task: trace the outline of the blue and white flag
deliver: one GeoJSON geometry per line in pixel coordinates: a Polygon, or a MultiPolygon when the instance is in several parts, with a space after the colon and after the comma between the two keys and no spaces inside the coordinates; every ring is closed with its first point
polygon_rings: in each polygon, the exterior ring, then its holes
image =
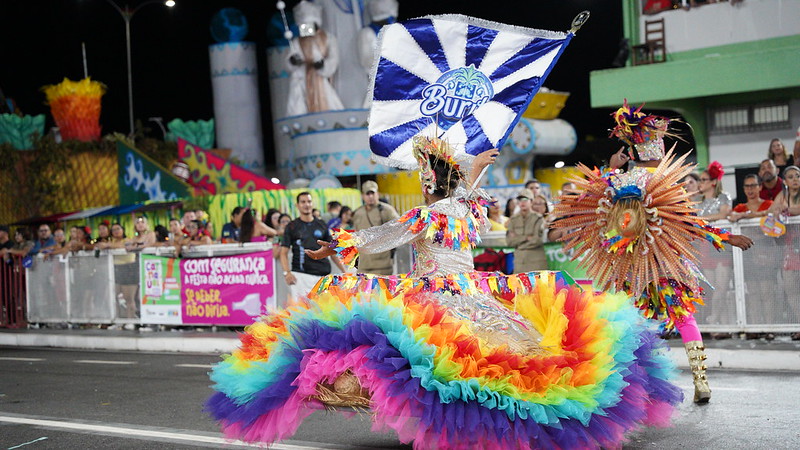
{"type": "Polygon", "coordinates": [[[421,18],[384,26],[378,37],[377,61],[373,69],[371,93],[372,102],[369,123],[370,146],[376,160],[391,166],[412,169],[418,165],[412,154],[412,137],[418,134],[440,137],[451,144],[462,156],[475,155],[492,148],[501,148],[513,128],[572,37],[572,33],[545,31],[507,25],[459,15],[440,15],[421,18]]]}

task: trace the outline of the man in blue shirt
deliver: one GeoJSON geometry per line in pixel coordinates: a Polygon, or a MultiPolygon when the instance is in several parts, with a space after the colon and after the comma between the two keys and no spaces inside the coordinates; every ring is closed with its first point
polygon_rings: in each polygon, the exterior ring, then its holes
{"type": "Polygon", "coordinates": [[[35,243],[34,247],[29,251],[28,256],[32,256],[40,253],[44,249],[48,250],[43,251],[48,254],[53,248],[48,249],[48,247],[55,247],[56,243],[52,236],[50,227],[46,224],[41,224],[38,229],[38,234],[35,243]]]}
{"type": "Polygon", "coordinates": [[[240,230],[242,214],[244,213],[245,209],[237,205],[232,211],[231,216],[231,222],[225,224],[222,229],[221,238],[222,243],[234,243],[240,241],[240,230]]]}

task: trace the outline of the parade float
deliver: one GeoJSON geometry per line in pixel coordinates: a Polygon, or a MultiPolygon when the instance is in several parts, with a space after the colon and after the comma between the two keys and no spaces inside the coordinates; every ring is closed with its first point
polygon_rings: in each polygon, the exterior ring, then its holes
{"type": "MultiPolygon", "coordinates": [[[[398,13],[398,2],[391,0],[372,0],[362,7],[362,2],[322,0],[312,3],[301,1],[293,11],[284,11],[284,2],[277,3],[284,20],[272,22],[274,36],[267,54],[277,169],[280,179],[304,178],[311,180],[333,176],[350,181],[364,177],[376,178],[382,193],[387,193],[396,207],[403,209],[418,200],[416,175],[375,163],[369,150],[367,97],[368,75],[372,69],[375,38],[383,25],[394,23],[398,13]],[[326,69],[323,93],[337,96],[328,103],[342,106],[323,110],[304,109],[293,106],[308,100],[298,96],[308,93],[296,87],[314,68],[315,63],[326,69]],[[314,31],[337,37],[326,41],[328,46],[338,43],[339,48],[327,51],[328,58],[314,59],[314,55],[304,55],[302,42],[313,38],[314,31]]],[[[483,184],[499,196],[506,197],[533,176],[532,168],[535,155],[567,155],[577,146],[577,135],[572,125],[558,117],[570,93],[543,90],[536,95],[512,132],[498,161],[485,175],[483,184]]],[[[471,101],[466,91],[462,91],[459,101],[471,101]]]]}

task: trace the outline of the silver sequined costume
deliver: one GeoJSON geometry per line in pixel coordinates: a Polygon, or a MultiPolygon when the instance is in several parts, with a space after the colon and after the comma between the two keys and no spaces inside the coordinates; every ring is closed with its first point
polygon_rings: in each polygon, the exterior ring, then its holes
{"type": "MultiPolygon", "coordinates": [[[[436,279],[450,275],[474,272],[472,250],[479,241],[479,234],[488,231],[490,225],[483,208],[479,203],[479,198],[485,198],[485,193],[480,191],[470,196],[465,188],[459,187],[452,196],[423,207],[414,208],[398,219],[364,230],[348,233],[349,242],[339,241],[340,248],[356,248],[359,254],[369,254],[383,252],[407,243],[412,246],[414,258],[413,270],[403,279],[413,279],[420,283],[437,284],[436,279]]],[[[505,307],[488,293],[472,290],[444,289],[435,294],[436,302],[449,308],[453,315],[467,322],[474,333],[491,345],[508,345],[512,350],[527,353],[539,352],[541,337],[531,323],[515,312],[505,307]]]]}

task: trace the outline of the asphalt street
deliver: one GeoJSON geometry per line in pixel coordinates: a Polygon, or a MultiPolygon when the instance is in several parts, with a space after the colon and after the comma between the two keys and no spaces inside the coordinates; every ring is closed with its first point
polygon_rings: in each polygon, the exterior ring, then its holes
{"type": "MultiPolygon", "coordinates": [[[[243,448],[245,444],[223,440],[215,424],[203,411],[203,403],[211,393],[207,372],[220,357],[216,355],[101,351],[0,347],[0,448],[11,449],[150,449],[243,448]]],[[[750,372],[712,369],[709,374],[713,393],[712,403],[699,407],[691,403],[691,377],[684,371],[676,381],[684,388],[686,399],[680,408],[673,427],[665,429],[644,429],[630,435],[630,442],[623,448],[636,449],[722,448],[729,449],[800,449],[800,415],[796,403],[800,395],[800,372],[750,372]]],[[[309,417],[292,439],[272,447],[280,449],[404,448],[391,433],[372,433],[367,415],[348,418],[336,413],[318,412],[309,417]]]]}

